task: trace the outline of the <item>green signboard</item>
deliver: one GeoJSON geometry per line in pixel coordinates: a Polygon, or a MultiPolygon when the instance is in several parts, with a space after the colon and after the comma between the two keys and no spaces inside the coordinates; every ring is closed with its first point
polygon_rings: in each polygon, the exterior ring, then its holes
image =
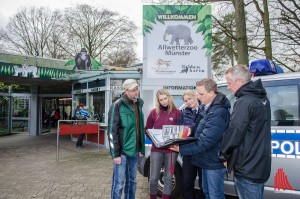
{"type": "Polygon", "coordinates": [[[149,85],[153,85],[153,79],[162,79],[164,84],[166,83],[175,84],[181,79],[186,80],[193,80],[208,77],[211,72],[210,64],[212,49],[212,22],[211,5],[143,5],[143,24],[144,46],[144,53],[143,74],[145,86],[149,81],[149,85]]]}
{"type": "Polygon", "coordinates": [[[66,66],[64,65],[66,61],[63,60],[49,59],[32,57],[5,53],[0,53],[0,75],[14,76],[34,78],[41,78],[45,79],[54,78],[58,78],[66,76],[66,75],[74,73],[73,66],[66,66]]]}

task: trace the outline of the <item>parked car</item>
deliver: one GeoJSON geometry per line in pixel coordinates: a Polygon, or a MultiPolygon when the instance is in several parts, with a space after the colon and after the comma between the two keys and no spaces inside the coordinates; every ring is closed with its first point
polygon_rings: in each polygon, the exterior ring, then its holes
{"type": "MultiPolygon", "coordinates": [[[[270,178],[265,184],[265,192],[264,194],[266,199],[279,199],[283,198],[288,199],[296,199],[300,198],[300,172],[298,172],[300,167],[300,103],[300,73],[294,73],[272,74],[265,72],[264,75],[255,77],[254,81],[260,77],[267,92],[271,107],[271,117],[272,151],[272,168],[270,178]]],[[[179,156],[176,163],[173,181],[173,190],[171,196],[177,196],[182,194],[181,169],[182,161],[182,157],[179,156]]],[[[146,155],[139,160],[138,169],[141,174],[146,177],[149,177],[150,154],[151,142],[147,137],[146,144],[146,155]]],[[[225,195],[237,196],[233,180],[233,174],[226,176],[225,185],[225,195]]],[[[227,88],[226,82],[218,82],[218,89],[225,94],[231,103],[232,107],[236,99],[227,88]]],[[[158,187],[160,193],[163,189],[163,171],[162,169],[158,187]]]]}

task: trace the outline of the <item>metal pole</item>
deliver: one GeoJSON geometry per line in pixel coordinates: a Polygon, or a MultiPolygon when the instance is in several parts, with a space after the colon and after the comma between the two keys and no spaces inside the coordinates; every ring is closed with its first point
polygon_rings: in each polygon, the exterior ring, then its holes
{"type": "Polygon", "coordinates": [[[100,128],[100,124],[101,123],[97,122],[98,130],[98,151],[99,149],[99,142],[100,128]]]}
{"type": "Polygon", "coordinates": [[[57,162],[59,159],[59,134],[60,132],[59,131],[60,127],[59,129],[60,121],[61,120],[58,120],[57,133],[57,149],[56,158],[57,162]]]}

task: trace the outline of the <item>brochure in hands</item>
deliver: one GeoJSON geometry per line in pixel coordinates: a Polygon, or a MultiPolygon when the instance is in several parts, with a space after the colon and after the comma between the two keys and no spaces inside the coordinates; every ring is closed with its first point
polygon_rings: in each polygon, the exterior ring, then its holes
{"type": "Polygon", "coordinates": [[[185,125],[163,125],[163,129],[147,129],[147,132],[149,137],[157,148],[168,148],[172,145],[179,144],[185,144],[197,140],[197,138],[192,137],[188,137],[190,129],[189,126],[185,125]]]}

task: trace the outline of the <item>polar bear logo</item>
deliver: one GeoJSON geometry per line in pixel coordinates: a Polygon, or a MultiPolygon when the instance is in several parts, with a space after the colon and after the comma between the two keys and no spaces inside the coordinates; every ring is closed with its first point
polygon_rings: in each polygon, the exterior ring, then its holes
{"type": "Polygon", "coordinates": [[[32,75],[34,78],[38,78],[39,77],[38,74],[38,70],[36,66],[26,65],[28,64],[23,64],[22,67],[19,67],[15,65],[13,68],[14,68],[14,76],[18,76],[19,73],[23,74],[22,75],[22,77],[27,77],[29,73],[32,73],[32,75]]]}

